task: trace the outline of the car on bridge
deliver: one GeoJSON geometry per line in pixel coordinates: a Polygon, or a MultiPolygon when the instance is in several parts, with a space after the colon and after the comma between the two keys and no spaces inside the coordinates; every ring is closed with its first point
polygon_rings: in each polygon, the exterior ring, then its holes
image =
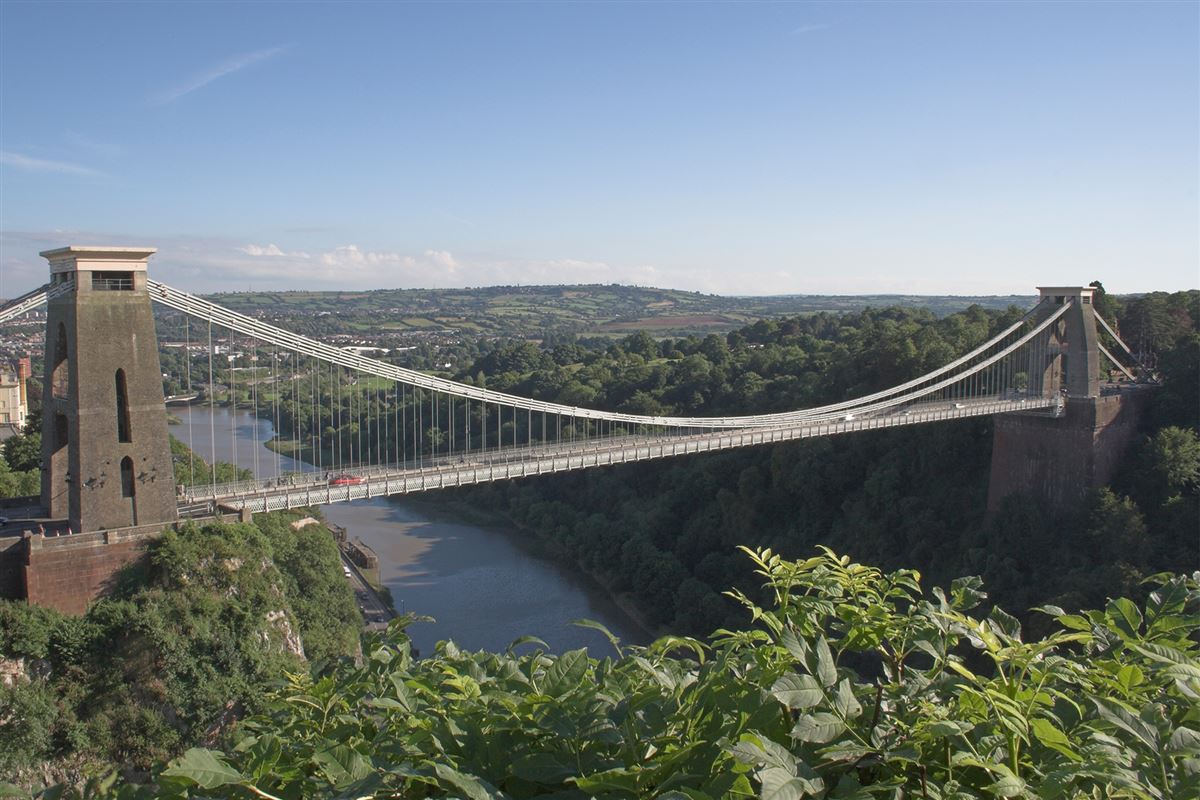
{"type": "Polygon", "coordinates": [[[365,482],[364,477],[347,474],[341,474],[334,477],[329,480],[329,485],[333,486],[350,485],[358,485],[365,482]]]}

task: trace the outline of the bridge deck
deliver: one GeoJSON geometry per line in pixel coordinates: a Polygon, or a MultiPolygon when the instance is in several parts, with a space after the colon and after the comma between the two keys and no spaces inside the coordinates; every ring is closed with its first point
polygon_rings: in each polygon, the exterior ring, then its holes
{"type": "Polygon", "coordinates": [[[1053,409],[1061,404],[1057,398],[992,399],[951,403],[926,404],[883,415],[815,421],[786,426],[649,438],[634,436],[595,441],[580,445],[547,445],[481,453],[431,461],[419,467],[409,464],[340,471],[362,482],[331,486],[322,472],[301,473],[285,479],[190,487],[180,495],[180,515],[209,512],[214,506],[247,510],[255,513],[446,488],[574,470],[771,443],[994,414],[1053,409]]]}

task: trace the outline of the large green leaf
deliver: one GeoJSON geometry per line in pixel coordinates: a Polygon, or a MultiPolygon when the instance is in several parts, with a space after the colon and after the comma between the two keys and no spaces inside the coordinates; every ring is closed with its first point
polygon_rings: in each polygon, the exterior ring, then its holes
{"type": "Polygon", "coordinates": [[[572,621],[572,625],[591,629],[600,632],[609,642],[616,652],[619,658],[622,654],[619,639],[604,625],[597,621],[589,619],[580,619],[572,621]]]}
{"type": "Polygon", "coordinates": [[[793,658],[808,667],[808,663],[810,650],[808,645],[804,640],[799,638],[792,628],[788,628],[783,631],[780,638],[780,642],[793,658]]]}
{"type": "Polygon", "coordinates": [[[1126,692],[1141,684],[1144,680],[1144,673],[1138,666],[1131,664],[1126,664],[1120,668],[1117,674],[1117,679],[1126,692]]]}
{"type": "Polygon", "coordinates": [[[810,782],[798,777],[784,769],[776,767],[769,767],[760,771],[758,776],[762,787],[760,796],[762,800],[800,800],[809,794],[810,782]]]}
{"type": "Polygon", "coordinates": [[[542,682],[541,692],[551,697],[559,697],[580,685],[587,671],[588,665],[588,659],[586,647],[562,654],[547,671],[542,682]]]}
{"type": "Polygon", "coordinates": [[[741,737],[739,742],[727,748],[728,752],[741,763],[756,766],[763,765],[782,768],[788,770],[791,774],[795,774],[796,758],[787,748],[756,732],[748,732],[741,737]]]}
{"type": "Polygon", "coordinates": [[[817,659],[817,676],[823,686],[828,687],[833,686],[837,679],[836,669],[832,653],[824,636],[819,636],[815,644],[817,659]]]}
{"type": "Polygon", "coordinates": [[[1163,670],[1163,674],[1167,677],[1184,680],[1200,679],[1200,665],[1188,663],[1182,663],[1169,666],[1163,670]]]}
{"type": "Polygon", "coordinates": [[[824,689],[814,676],[791,673],[776,680],[771,688],[772,695],[789,709],[804,710],[812,707],[821,702],[825,695],[824,689]]]}
{"type": "Polygon", "coordinates": [[[862,708],[854,694],[850,679],[843,679],[839,684],[834,700],[838,713],[846,719],[856,719],[862,712],[862,708]]]}
{"type": "Polygon", "coordinates": [[[928,724],[926,728],[932,735],[943,737],[952,737],[967,733],[975,727],[972,723],[955,720],[938,720],[928,724]]]}
{"type": "Polygon", "coordinates": [[[1132,642],[1131,647],[1143,655],[1153,660],[1171,664],[1194,664],[1198,663],[1187,654],[1177,649],[1157,643],[1149,642],[1132,642]]]}
{"type": "Polygon", "coordinates": [[[485,781],[475,776],[466,774],[443,764],[434,764],[434,771],[441,782],[457,790],[470,800],[493,800],[502,796],[495,788],[485,781]]]}
{"type": "Polygon", "coordinates": [[[1035,718],[1030,721],[1030,727],[1037,738],[1042,744],[1055,750],[1075,761],[1082,760],[1082,756],[1073,748],[1071,742],[1065,733],[1048,720],[1043,718],[1035,718]]]}
{"type": "Polygon", "coordinates": [[[1188,727],[1180,726],[1173,731],[1167,742],[1167,752],[1174,754],[1183,754],[1200,755],[1200,733],[1188,727]]]}
{"type": "Polygon", "coordinates": [[[1017,776],[1010,774],[1005,774],[999,780],[984,788],[997,797],[1013,797],[1019,795],[1025,791],[1026,782],[1017,776]]]}
{"type": "Polygon", "coordinates": [[[808,742],[820,744],[830,742],[844,731],[846,727],[842,720],[832,713],[820,712],[816,714],[801,716],[796,722],[791,732],[792,737],[804,742],[808,742]]]}
{"type": "Polygon", "coordinates": [[[282,754],[282,744],[278,736],[269,734],[259,737],[246,751],[248,762],[246,766],[250,775],[256,779],[271,775],[282,754]]]}
{"type": "Polygon", "coordinates": [[[332,785],[338,789],[346,786],[367,776],[373,768],[369,759],[355,750],[345,745],[336,745],[325,750],[319,751],[313,754],[313,760],[318,766],[332,785]]]}
{"type": "Polygon", "coordinates": [[[1106,608],[1106,615],[1119,632],[1132,639],[1137,637],[1142,623],[1142,615],[1136,604],[1126,598],[1118,598],[1109,602],[1106,608]]]}
{"type": "Polygon", "coordinates": [[[1092,698],[1102,718],[1110,722],[1119,728],[1134,736],[1152,750],[1157,750],[1159,743],[1159,735],[1156,729],[1139,718],[1131,714],[1124,708],[1114,703],[1106,703],[1096,698],[1092,698]]]}
{"type": "Polygon", "coordinates": [[[193,748],[188,750],[180,757],[172,761],[167,769],[163,771],[163,775],[179,777],[190,779],[202,788],[210,789],[245,781],[244,776],[224,762],[218,753],[204,748],[193,748]]]}
{"type": "Polygon", "coordinates": [[[389,674],[389,680],[396,700],[404,710],[409,711],[414,710],[416,702],[414,692],[406,683],[407,671],[398,670],[389,674]]]}

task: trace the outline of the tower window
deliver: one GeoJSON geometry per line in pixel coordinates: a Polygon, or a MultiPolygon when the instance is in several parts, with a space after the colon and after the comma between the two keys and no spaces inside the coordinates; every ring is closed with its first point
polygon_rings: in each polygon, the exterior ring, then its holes
{"type": "Polygon", "coordinates": [[[126,377],[123,369],[118,369],[115,374],[116,403],[118,438],[119,442],[128,443],[132,442],[131,431],[131,425],[126,377]]]}
{"type": "Polygon", "coordinates": [[[54,417],[53,438],[53,449],[56,451],[68,445],[69,441],[69,430],[67,417],[61,413],[56,413],[54,417]]]}
{"type": "Polygon", "coordinates": [[[135,497],[135,489],[134,466],[132,458],[127,456],[122,459],[120,466],[122,497],[131,498],[135,497]]]}
{"type": "Polygon", "coordinates": [[[97,271],[92,273],[92,290],[97,291],[132,291],[134,287],[133,282],[133,273],[129,271],[97,271]]]}
{"type": "Polygon", "coordinates": [[[69,376],[68,368],[67,337],[64,324],[60,322],[57,329],[54,347],[54,359],[51,377],[52,397],[62,399],[67,397],[69,376]]]}

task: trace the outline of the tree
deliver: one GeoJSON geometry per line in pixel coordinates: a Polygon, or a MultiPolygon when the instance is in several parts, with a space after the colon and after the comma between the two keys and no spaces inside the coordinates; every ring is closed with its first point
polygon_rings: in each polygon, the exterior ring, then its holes
{"type": "Polygon", "coordinates": [[[644,331],[639,331],[623,340],[622,345],[625,351],[632,354],[637,354],[648,360],[658,357],[658,345],[650,335],[644,331]]]}
{"type": "Polygon", "coordinates": [[[1101,281],[1095,280],[1088,285],[1096,290],[1093,295],[1093,305],[1097,313],[1107,322],[1113,325],[1117,325],[1121,306],[1119,301],[1106,292],[1101,281]]]}
{"type": "Polygon", "coordinates": [[[1200,430],[1200,334],[1192,333],[1177,340],[1174,346],[1160,355],[1157,366],[1164,385],[1155,393],[1150,415],[1156,426],[1168,426],[1173,425],[1200,430]]]}
{"type": "Polygon", "coordinates": [[[1085,533],[1085,551],[1094,563],[1103,564],[1108,562],[1125,561],[1142,566],[1148,561],[1147,527],[1143,516],[1137,505],[1129,497],[1119,497],[1106,487],[1096,493],[1093,501],[1088,528],[1085,533]]]}
{"type": "Polygon", "coordinates": [[[29,433],[14,436],[3,442],[3,454],[10,467],[15,471],[40,470],[41,460],[41,433],[29,433]]]}
{"type": "Polygon", "coordinates": [[[1144,508],[1150,508],[1164,504],[1174,497],[1195,494],[1200,486],[1200,438],[1194,430],[1171,426],[1159,431],[1142,445],[1136,457],[1139,464],[1135,481],[1139,503],[1144,508]]]}

